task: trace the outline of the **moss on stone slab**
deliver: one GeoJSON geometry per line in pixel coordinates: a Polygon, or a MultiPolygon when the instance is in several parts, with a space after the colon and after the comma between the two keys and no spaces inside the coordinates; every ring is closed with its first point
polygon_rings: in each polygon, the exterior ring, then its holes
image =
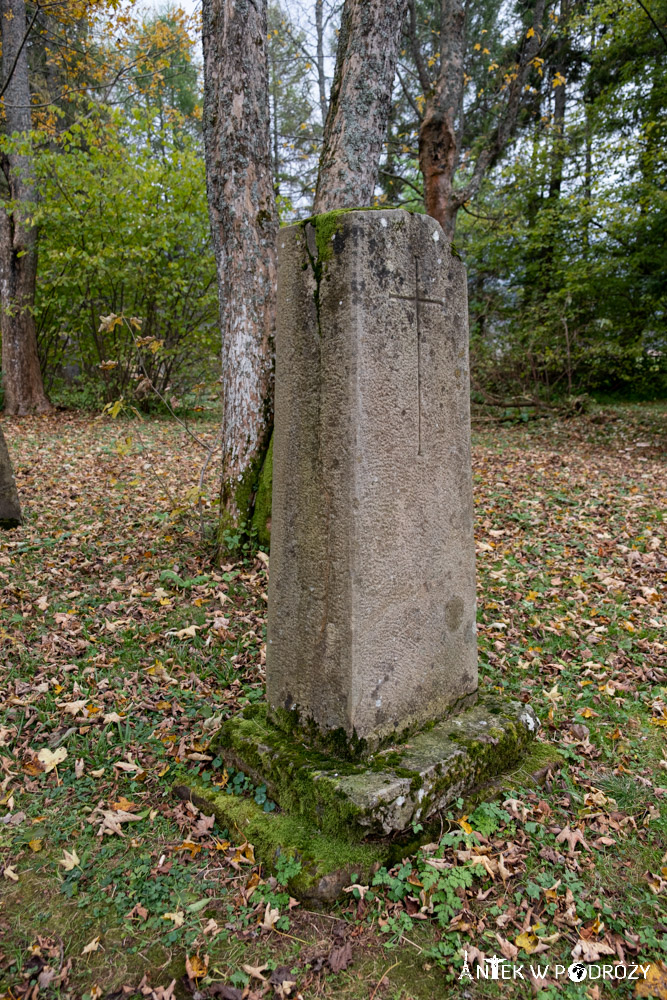
{"type": "Polygon", "coordinates": [[[343,841],[405,833],[415,822],[423,822],[472,788],[517,765],[539,726],[532,710],[516,702],[493,702],[489,706],[481,704],[414,734],[406,744],[385,749],[362,761],[338,759],[310,747],[294,733],[286,733],[268,720],[266,705],[255,705],[224,724],[213,746],[228,763],[251,776],[257,784],[265,784],[282,809],[312,824],[316,828],[343,841]]]}
{"type": "Polygon", "coordinates": [[[251,799],[231,795],[202,786],[177,786],[174,790],[179,797],[190,799],[207,813],[213,812],[220,827],[228,829],[231,836],[254,845],[257,856],[273,872],[279,857],[294,858],[301,862],[302,870],[289,881],[288,889],[297,898],[323,902],[336,899],[354,874],[366,882],[387,858],[387,847],[381,844],[356,843],[324,834],[296,816],[282,813],[266,813],[251,799]]]}

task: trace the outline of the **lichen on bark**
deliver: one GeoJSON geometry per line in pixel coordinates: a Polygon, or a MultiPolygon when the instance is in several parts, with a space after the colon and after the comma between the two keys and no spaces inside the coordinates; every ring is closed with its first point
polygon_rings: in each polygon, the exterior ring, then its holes
{"type": "Polygon", "coordinates": [[[374,192],[380,155],[386,131],[391,104],[391,95],[406,4],[406,0],[345,0],[338,41],[336,66],[326,121],[314,208],[316,214],[332,209],[368,205],[374,192]]]}
{"type": "Polygon", "coordinates": [[[234,537],[241,523],[249,524],[258,480],[271,429],[273,401],[273,344],[275,319],[277,219],[270,156],[266,2],[245,0],[204,0],[202,33],[204,54],[204,132],[209,210],[218,275],[222,345],[222,392],[223,400],[221,513],[218,540],[223,551],[226,537],[234,537]]]}

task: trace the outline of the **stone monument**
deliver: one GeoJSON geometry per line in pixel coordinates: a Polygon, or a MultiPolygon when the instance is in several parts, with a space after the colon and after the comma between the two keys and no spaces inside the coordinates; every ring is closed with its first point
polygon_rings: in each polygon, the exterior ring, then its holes
{"type": "Polygon", "coordinates": [[[216,748],[226,762],[267,787],[281,812],[257,818],[223,792],[213,802],[222,822],[257,840],[268,852],[295,848],[330,895],[353,872],[385,858],[389,842],[404,843],[417,824],[427,826],[444,807],[519,760],[539,722],[528,706],[510,701],[478,702],[466,275],[435,219],[398,210],[333,212],[280,230],[272,523],[266,668],[268,705],[253,705],[224,725],[216,748]]]}
{"type": "Polygon", "coordinates": [[[280,230],[280,246],[271,557],[267,651],[267,699],[277,724],[287,712],[320,738],[335,733],[361,748],[373,748],[471,701],[477,690],[477,663],[466,281],[463,264],[452,255],[436,220],[400,211],[338,213],[329,227],[321,221],[280,230]]]}

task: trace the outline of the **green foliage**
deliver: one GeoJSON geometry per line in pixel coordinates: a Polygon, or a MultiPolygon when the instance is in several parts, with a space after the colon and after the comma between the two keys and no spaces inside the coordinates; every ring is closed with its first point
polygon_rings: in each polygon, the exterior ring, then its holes
{"type": "Polygon", "coordinates": [[[40,235],[36,313],[41,360],[54,398],[70,402],[76,391],[80,403],[95,404],[122,396],[139,401],[153,400],[151,384],[161,392],[181,392],[187,384],[212,376],[217,350],[217,298],[215,266],[210,243],[203,160],[192,137],[165,129],[159,133],[160,155],[155,155],[154,115],[136,110],[128,118],[116,113],[110,120],[76,124],[62,136],[59,147],[46,149],[36,159],[42,199],[36,209],[40,235]],[[138,323],[100,322],[103,316],[137,317],[138,323]]]}
{"type": "MultiPolygon", "coordinates": [[[[639,6],[626,2],[612,12],[605,0],[599,0],[589,8],[574,6],[572,16],[557,28],[554,40],[564,81],[566,117],[557,120],[551,95],[542,95],[542,118],[526,123],[504,163],[488,178],[475,208],[460,214],[457,235],[469,269],[474,386],[482,392],[513,396],[519,387],[547,398],[582,392],[623,395],[651,399],[664,397],[666,382],[667,297],[664,284],[667,256],[663,235],[667,221],[664,103],[667,95],[662,43],[639,6]]],[[[556,91],[556,62],[546,62],[544,70],[556,91]]]]}

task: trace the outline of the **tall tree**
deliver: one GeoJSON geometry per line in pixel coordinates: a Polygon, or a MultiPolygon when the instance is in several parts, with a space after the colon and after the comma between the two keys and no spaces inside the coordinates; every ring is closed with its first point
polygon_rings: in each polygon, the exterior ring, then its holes
{"type": "MultiPolygon", "coordinates": [[[[476,195],[486,174],[498,161],[516,131],[520,113],[530,92],[529,75],[534,72],[542,41],[547,0],[535,0],[530,16],[521,24],[521,36],[510,48],[505,66],[490,62],[489,72],[501,71],[492,111],[485,123],[485,134],[480,136],[464,184],[455,185],[457,171],[461,165],[461,149],[464,132],[464,99],[467,81],[466,66],[466,8],[463,0],[441,0],[439,70],[433,81],[420,49],[415,10],[415,0],[411,0],[410,32],[412,47],[425,102],[419,135],[419,161],[424,180],[424,196],[427,212],[439,221],[449,238],[453,237],[457,214],[461,206],[476,195]]],[[[475,46],[478,50],[483,47],[479,42],[475,46]]]]}
{"type": "Polygon", "coordinates": [[[0,211],[0,326],[2,334],[2,367],[6,412],[15,415],[47,412],[52,408],[44,390],[38,356],[33,307],[34,303],[37,261],[36,230],[31,221],[31,205],[36,197],[32,163],[29,151],[21,148],[21,142],[27,142],[31,126],[31,99],[26,41],[32,25],[26,23],[25,0],[0,0],[0,28],[2,44],[2,82],[5,135],[0,160],[4,184],[4,203],[0,211]]]}
{"type": "Polygon", "coordinates": [[[378,176],[378,168],[391,108],[391,98],[407,0],[345,0],[338,42],[336,66],[325,127],[314,208],[315,213],[341,208],[370,205],[378,176]]]}
{"type": "Polygon", "coordinates": [[[267,0],[204,0],[202,29],[204,60],[204,134],[209,208],[219,287],[223,369],[222,470],[220,542],[225,545],[225,533],[248,514],[271,428],[273,389],[273,339],[275,318],[277,218],[271,165],[267,44],[267,0]]]}

